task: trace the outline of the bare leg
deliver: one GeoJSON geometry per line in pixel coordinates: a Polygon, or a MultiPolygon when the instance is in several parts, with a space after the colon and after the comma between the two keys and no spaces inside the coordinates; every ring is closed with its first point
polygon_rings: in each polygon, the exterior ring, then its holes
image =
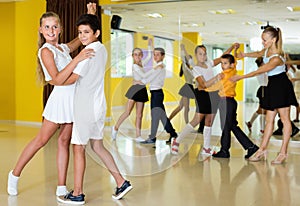
{"type": "Polygon", "coordinates": [[[140,137],[141,135],[142,120],[144,107],[144,103],[142,102],[136,102],[136,137],[140,137]]]}
{"type": "Polygon", "coordinates": [[[68,167],[69,159],[69,149],[71,136],[72,128],[72,124],[63,124],[65,125],[61,125],[60,132],[58,139],[57,161],[58,177],[58,186],[61,186],[66,185],[66,180],[68,167]]]}
{"type": "Polygon", "coordinates": [[[32,158],[39,150],[41,148],[46,144],[53,135],[58,128],[58,124],[56,124],[45,119],[42,124],[42,126],[38,134],[24,149],[18,160],[18,161],[13,171],[13,175],[16,176],[20,176],[22,171],[27,164],[32,158]]]}
{"type": "Polygon", "coordinates": [[[173,118],[182,110],[183,106],[183,98],[181,98],[181,99],[178,106],[172,111],[169,117],[169,121],[170,120],[173,118]]]}
{"type": "Polygon", "coordinates": [[[120,126],[126,118],[130,115],[133,108],[135,104],[135,102],[136,101],[129,99],[127,103],[125,112],[120,116],[116,124],[114,129],[115,129],[117,132],[120,126]]]}
{"type": "Polygon", "coordinates": [[[189,109],[190,111],[189,104],[189,98],[185,97],[182,97],[182,99],[184,110],[184,115],[185,123],[187,124],[189,121],[189,109]]]}
{"type": "Polygon", "coordinates": [[[261,145],[260,146],[260,150],[266,150],[271,136],[273,132],[274,124],[275,117],[277,113],[277,111],[275,111],[267,110],[266,116],[266,120],[265,129],[262,139],[261,145]]]}
{"type": "Polygon", "coordinates": [[[125,180],[120,173],[118,168],[113,158],[113,157],[108,150],[104,147],[103,142],[103,140],[90,140],[93,151],[97,154],[105,165],[116,181],[117,187],[121,187],[125,180]]]}
{"type": "Polygon", "coordinates": [[[282,108],[278,109],[278,110],[280,117],[281,120],[283,124],[283,138],[282,145],[280,151],[281,154],[287,154],[287,150],[290,138],[290,137],[292,130],[290,118],[290,107],[284,107],[286,108],[282,108]]]}
{"type": "Polygon", "coordinates": [[[85,146],[81,145],[73,145],[74,166],[74,187],[73,196],[77,196],[81,194],[83,194],[83,182],[86,164],[85,151],[85,146]]]}

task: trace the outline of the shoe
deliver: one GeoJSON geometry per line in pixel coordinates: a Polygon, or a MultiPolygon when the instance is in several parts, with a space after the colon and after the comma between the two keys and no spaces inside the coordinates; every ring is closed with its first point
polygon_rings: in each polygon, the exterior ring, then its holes
{"type": "Polygon", "coordinates": [[[263,134],[264,134],[264,130],[260,130],[260,133],[263,134]]]}
{"type": "Polygon", "coordinates": [[[248,151],[246,155],[243,157],[246,159],[250,158],[254,153],[256,153],[259,148],[257,145],[254,145],[250,147],[246,150],[248,151]]]}
{"type": "Polygon", "coordinates": [[[286,160],[288,155],[287,154],[279,153],[277,157],[272,161],[271,160],[271,164],[281,164],[286,160]]]}
{"type": "Polygon", "coordinates": [[[199,127],[197,131],[197,133],[203,134],[203,128],[201,127],[199,127]]]}
{"type": "Polygon", "coordinates": [[[156,140],[156,138],[150,139],[149,137],[148,139],[141,142],[139,143],[144,144],[155,144],[156,140]]]}
{"type": "Polygon", "coordinates": [[[294,119],[293,122],[295,123],[299,123],[300,122],[299,119],[294,119]]]}
{"type": "Polygon", "coordinates": [[[112,126],[111,132],[111,136],[112,140],[116,140],[117,135],[118,131],[114,129],[114,126],[112,126]]]}
{"type": "Polygon", "coordinates": [[[212,155],[213,157],[218,158],[230,158],[230,153],[229,152],[224,150],[220,150],[220,151],[212,155]]]}
{"type": "Polygon", "coordinates": [[[73,196],[73,191],[71,191],[71,192],[64,196],[61,196],[57,197],[57,201],[58,201],[65,204],[74,205],[84,205],[85,203],[85,199],[84,201],[85,195],[83,194],[81,194],[77,196],[73,196]]]}
{"type": "Polygon", "coordinates": [[[211,156],[212,155],[212,151],[211,148],[205,148],[203,147],[201,151],[201,155],[207,155],[211,156]]]}
{"type": "Polygon", "coordinates": [[[124,196],[132,189],[132,187],[129,181],[125,180],[121,187],[119,189],[117,186],[115,194],[112,195],[112,197],[113,199],[118,200],[122,198],[124,196]]]}
{"type": "Polygon", "coordinates": [[[18,183],[19,177],[18,177],[14,175],[13,176],[13,172],[12,174],[13,170],[11,170],[8,175],[7,191],[9,195],[13,195],[14,196],[18,194],[18,183]]]}
{"type": "Polygon", "coordinates": [[[136,138],[135,139],[136,142],[142,142],[146,140],[144,139],[140,136],[136,138]]]}
{"type": "Polygon", "coordinates": [[[246,125],[249,131],[250,133],[251,131],[252,126],[251,122],[245,122],[246,125]]]}
{"type": "Polygon", "coordinates": [[[178,155],[179,143],[176,142],[176,138],[174,138],[172,142],[171,151],[172,154],[174,155],[178,155]]]}
{"type": "Polygon", "coordinates": [[[175,132],[175,135],[171,136],[170,137],[166,142],[166,144],[171,144],[172,140],[172,139],[176,139],[178,136],[175,132]]]}
{"type": "Polygon", "coordinates": [[[278,129],[274,131],[273,134],[274,135],[283,135],[282,130],[280,129],[278,129]]]}
{"type": "Polygon", "coordinates": [[[57,186],[56,192],[56,196],[64,196],[68,194],[69,193],[66,187],[67,186],[62,185],[64,186],[57,186]]]}
{"type": "Polygon", "coordinates": [[[294,127],[292,130],[291,138],[292,137],[293,137],[299,132],[299,128],[298,127],[294,127]]]}
{"type": "Polygon", "coordinates": [[[247,159],[251,162],[257,162],[263,160],[261,159],[266,160],[267,158],[267,150],[259,150],[261,149],[257,150],[257,151],[254,156],[248,158],[250,159],[247,159]]]}

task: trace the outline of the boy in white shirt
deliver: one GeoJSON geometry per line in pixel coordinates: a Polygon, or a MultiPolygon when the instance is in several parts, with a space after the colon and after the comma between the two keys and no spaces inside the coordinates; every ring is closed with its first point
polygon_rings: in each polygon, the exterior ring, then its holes
{"type": "Polygon", "coordinates": [[[170,143],[171,138],[176,138],[177,134],[170,121],[166,114],[165,108],[163,103],[164,97],[163,89],[166,72],[165,65],[163,64],[163,60],[165,56],[165,50],[162,48],[155,48],[153,53],[154,57],[154,61],[156,62],[155,69],[153,69],[146,79],[143,79],[142,82],[145,83],[149,82],[151,84],[149,85],[151,96],[151,103],[150,101],[151,109],[151,132],[148,139],[140,143],[145,144],[155,144],[156,140],[156,135],[158,127],[159,121],[160,119],[163,124],[166,131],[170,134],[170,139],[166,142],[170,143]]]}
{"type": "Polygon", "coordinates": [[[115,180],[117,185],[116,192],[112,197],[115,199],[120,199],[128,192],[132,189],[130,182],[124,179],[120,173],[116,164],[111,154],[103,145],[103,133],[106,111],[106,103],[104,91],[104,83],[105,67],[107,59],[107,52],[103,44],[102,45],[98,39],[100,32],[100,25],[98,19],[95,15],[86,14],[81,16],[77,22],[79,41],[88,48],[92,48],[95,52],[93,57],[85,60],[78,64],[72,75],[66,82],[66,84],[70,81],[76,81],[74,100],[74,120],[71,143],[73,144],[74,162],[74,191],[71,191],[68,195],[58,197],[58,201],[68,204],[85,204],[83,189],[83,181],[85,169],[85,147],[90,140],[92,150],[96,153],[103,162],[115,180]]]}

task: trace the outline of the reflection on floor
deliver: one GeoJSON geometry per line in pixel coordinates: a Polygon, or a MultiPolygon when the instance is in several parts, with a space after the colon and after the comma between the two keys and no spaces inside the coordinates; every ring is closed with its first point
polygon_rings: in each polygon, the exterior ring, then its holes
{"type": "MultiPolygon", "coordinates": [[[[194,205],[251,206],[255,205],[262,206],[279,206],[300,205],[300,135],[295,136],[290,143],[288,161],[283,165],[271,166],[270,161],[275,158],[281,143],[280,136],[273,136],[269,146],[268,161],[251,163],[243,159],[245,152],[233,137],[232,139],[231,158],[227,160],[206,158],[198,154],[202,143],[202,134],[193,133],[181,143],[178,157],[171,155],[169,145],[166,145],[164,140],[168,139],[168,135],[161,130],[155,147],[148,145],[142,145],[133,141],[135,131],[132,122],[134,122],[134,113],[131,118],[122,125],[116,141],[110,140],[110,127],[105,127],[105,143],[108,149],[112,152],[121,171],[131,182],[134,188],[123,200],[113,201],[111,197],[115,187],[114,181],[99,159],[94,156],[88,146],[87,167],[84,188],[86,196],[87,205],[92,206],[96,205],[109,206],[151,206],[156,204],[170,206],[194,205]]],[[[39,152],[25,169],[20,179],[19,186],[19,195],[15,197],[8,196],[6,192],[7,180],[7,174],[14,165],[25,144],[36,134],[40,128],[6,122],[1,122],[0,127],[0,149],[1,153],[0,180],[0,206],[26,206],[30,205],[49,206],[57,205],[55,194],[55,190],[57,182],[56,159],[56,151],[57,145],[56,136],[52,138],[46,147],[39,152]]],[[[248,132],[243,123],[249,119],[256,106],[255,104],[245,104],[239,107],[239,122],[244,131],[248,132]]],[[[217,118],[214,125],[212,143],[218,149],[220,132],[217,118]]],[[[258,145],[260,141],[259,124],[258,122],[254,124],[253,132],[249,135],[258,145]]],[[[171,121],[179,131],[184,126],[182,113],[171,121]]],[[[68,178],[68,186],[72,187],[73,177],[73,161],[71,157],[68,178]]],[[[143,135],[145,139],[149,131],[147,127],[149,116],[146,107],[143,135]]],[[[122,111],[114,110],[113,115],[113,123],[122,111]]],[[[168,114],[174,107],[168,105],[167,112],[168,114]]]]}

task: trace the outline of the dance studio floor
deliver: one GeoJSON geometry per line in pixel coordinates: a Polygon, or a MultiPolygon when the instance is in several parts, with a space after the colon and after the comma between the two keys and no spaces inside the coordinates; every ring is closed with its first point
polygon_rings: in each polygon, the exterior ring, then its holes
{"type": "MultiPolygon", "coordinates": [[[[133,141],[135,130],[133,125],[135,113],[122,125],[116,142],[110,139],[110,126],[105,127],[105,144],[112,153],[121,171],[127,179],[131,181],[134,189],[123,199],[115,202],[111,197],[115,187],[114,181],[99,159],[92,154],[90,148],[87,148],[87,167],[85,175],[84,190],[86,197],[86,205],[91,206],[197,206],[290,206],[300,205],[300,133],[290,141],[288,161],[282,165],[271,165],[271,161],[275,158],[280,147],[281,141],[281,136],[273,136],[270,142],[268,160],[263,162],[251,163],[243,159],[245,151],[232,137],[231,159],[221,159],[205,158],[198,154],[202,144],[202,134],[192,133],[181,143],[179,156],[170,155],[170,146],[165,144],[164,140],[168,139],[168,135],[159,126],[159,136],[155,148],[151,145],[142,145],[133,141]]],[[[6,190],[8,173],[13,167],[24,146],[37,134],[39,127],[3,121],[0,124],[0,206],[52,206],[59,205],[56,200],[55,191],[57,182],[56,159],[57,141],[56,136],[52,138],[45,148],[38,152],[32,161],[27,165],[19,181],[19,196],[8,196],[6,190]]],[[[249,119],[257,104],[240,104],[238,114],[240,125],[253,141],[259,144],[261,138],[258,119],[254,124],[252,133],[249,134],[244,122],[249,119]]],[[[212,143],[217,150],[219,146],[219,121],[217,117],[213,127],[212,143]]],[[[150,117],[149,108],[145,107],[142,137],[147,138],[150,117]]],[[[179,132],[184,125],[182,113],[171,121],[179,132]]],[[[73,160],[71,154],[67,185],[71,190],[73,179],[73,160]]],[[[111,117],[114,123],[123,109],[115,109],[111,117]]],[[[167,105],[167,113],[169,114],[175,105],[167,105]]],[[[192,108],[190,117],[195,112],[192,108]]]]}

